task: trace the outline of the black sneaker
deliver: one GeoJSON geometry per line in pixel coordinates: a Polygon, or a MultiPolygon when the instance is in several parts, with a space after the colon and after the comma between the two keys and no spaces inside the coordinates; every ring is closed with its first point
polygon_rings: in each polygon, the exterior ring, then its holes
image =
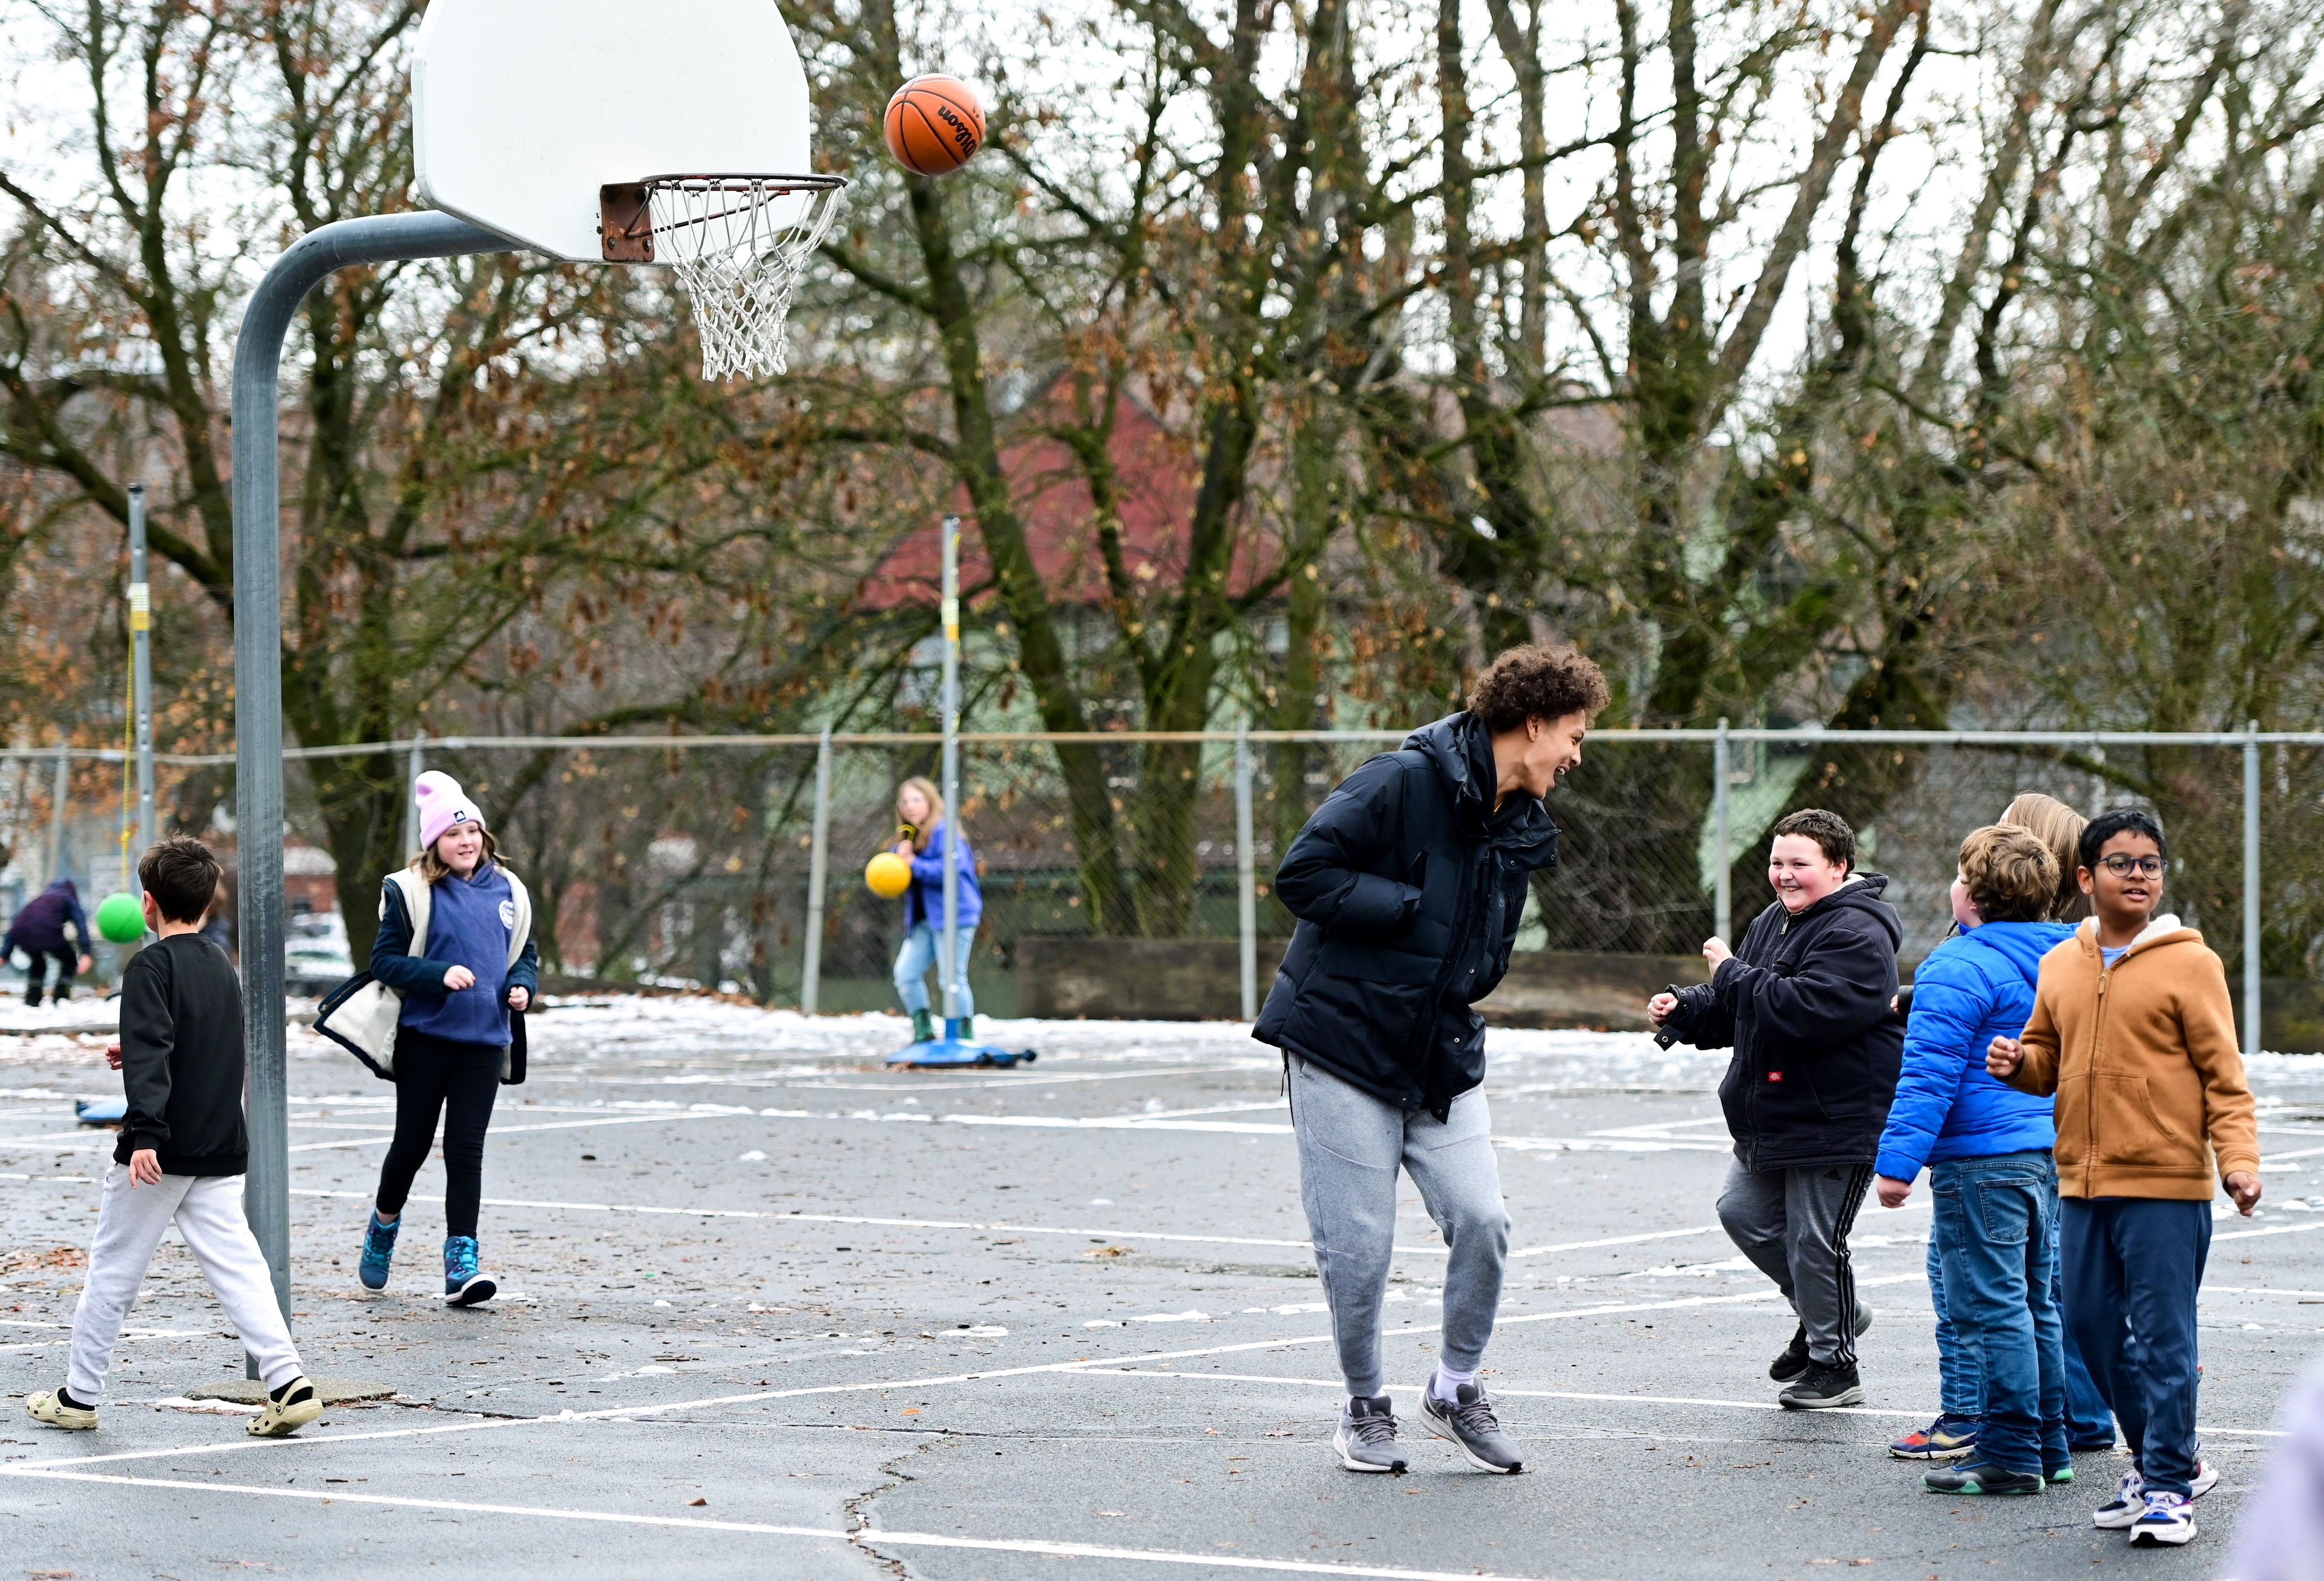
{"type": "Polygon", "coordinates": [[[2039,1473],[2013,1471],[1978,1458],[1926,1472],[1922,1479],[1924,1487],[1932,1493],[1970,1494],[2036,1494],[2045,1491],[2046,1478],[2039,1473]]]}
{"type": "Polygon", "coordinates": [[[1800,1326],[1785,1348],[1768,1368],[1768,1376],[1775,1382],[1787,1384],[1797,1379],[1807,1371],[1812,1360],[1808,1341],[1803,1326],[1800,1326]]]}
{"type": "Polygon", "coordinates": [[[1779,1404],[1788,1409],[1825,1409],[1859,1404],[1865,1397],[1857,1365],[1853,1363],[1833,1364],[1812,1361],[1800,1378],[1779,1393],[1779,1404]]]}

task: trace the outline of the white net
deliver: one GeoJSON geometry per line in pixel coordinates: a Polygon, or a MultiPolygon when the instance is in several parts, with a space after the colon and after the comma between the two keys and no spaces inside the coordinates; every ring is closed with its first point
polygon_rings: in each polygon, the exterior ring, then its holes
{"type": "Polygon", "coordinates": [[[657,178],[647,183],[655,262],[672,264],[694,308],[702,345],[704,378],[713,380],[773,376],[786,369],[786,318],[798,281],[836,216],[845,181],[832,177],[707,176],[657,178]]]}

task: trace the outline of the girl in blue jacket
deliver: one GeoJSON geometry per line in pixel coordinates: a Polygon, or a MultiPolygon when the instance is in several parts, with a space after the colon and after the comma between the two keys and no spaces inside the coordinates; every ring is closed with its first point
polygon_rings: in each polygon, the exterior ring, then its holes
{"type": "Polygon", "coordinates": [[[2070,924],[2043,920],[2057,890],[2057,859],[2043,841],[2024,829],[1997,825],[1974,831],[1963,842],[1951,902],[1960,932],[1939,945],[1916,970],[1899,1085],[1880,1142],[1875,1173],[1883,1206],[1902,1207],[1923,1165],[1929,1166],[1935,1205],[1930,1258],[1938,1270],[1940,1348],[1973,1358],[1982,1401],[1968,1402],[1965,1369],[1946,1369],[1946,1409],[1916,1449],[1891,1447],[1898,1454],[1924,1459],[1967,1456],[1966,1463],[1923,1477],[1932,1492],[2039,1492],[2047,1480],[2070,1480],[2062,1329],[2054,1293],[2057,1200],[2052,1102],[2015,1091],[1987,1074],[1982,1052],[1994,1036],[2016,1036],[2030,1017],[2041,958],[2072,934],[2070,924]]]}
{"type": "Polygon", "coordinates": [[[496,1294],[496,1282],[480,1272],[477,1238],[484,1146],[498,1085],[523,1080],[521,1016],[538,990],[538,952],[531,938],[531,903],[521,881],[498,858],[496,842],[457,782],[441,771],[429,771],[415,783],[423,846],[408,868],[386,878],[370,968],[373,979],[401,997],[388,1071],[397,1088],[395,1132],[383,1163],[359,1265],[361,1283],[375,1291],[386,1284],[401,1212],[418,1171],[432,1149],[441,1117],[446,1177],[445,1291],[448,1303],[472,1306],[496,1294]]]}
{"type": "MultiPolygon", "coordinates": [[[[956,899],[959,960],[964,963],[973,958],[973,933],[981,919],[982,899],[973,855],[964,835],[955,843],[940,792],[929,779],[914,776],[899,786],[896,805],[900,836],[892,851],[909,864],[913,880],[903,896],[905,933],[892,977],[900,1002],[912,1019],[914,1040],[927,1043],[936,1037],[925,977],[933,963],[942,969],[943,895],[945,859],[955,851],[959,876],[956,899]]],[[[961,1036],[973,1041],[974,1007],[964,970],[960,973],[961,1036]]]]}

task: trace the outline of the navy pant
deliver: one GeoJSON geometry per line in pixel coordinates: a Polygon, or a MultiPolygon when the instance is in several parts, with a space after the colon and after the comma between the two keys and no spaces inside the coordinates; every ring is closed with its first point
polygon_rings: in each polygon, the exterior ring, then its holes
{"type": "Polygon", "coordinates": [[[2196,1305],[2212,1231],[2209,1201],[2125,1198],[2067,1199],[2061,1207],[2061,1251],[2064,1272],[2066,1319],[2094,1381],[2114,1413],[2149,1490],[2190,1495],[2197,1455],[2198,1338],[2196,1305]]]}
{"type": "Polygon", "coordinates": [[[2054,1166],[2048,1153],[2029,1151],[1941,1162],[1930,1169],[1933,1205],[1932,1239],[1942,1267],[1944,1311],[1959,1345],[1977,1357],[1983,1394],[1983,1420],[1978,1441],[1980,1457],[2005,1469],[2036,1474],[2068,1462],[2065,1370],[2061,1321],[2053,1293],[2055,1255],[2052,1235],[2060,1200],[2054,1166]]]}

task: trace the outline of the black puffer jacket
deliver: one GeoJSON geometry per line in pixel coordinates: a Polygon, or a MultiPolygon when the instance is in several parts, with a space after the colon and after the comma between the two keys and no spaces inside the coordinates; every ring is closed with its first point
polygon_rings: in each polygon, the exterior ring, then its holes
{"type": "Polygon", "coordinates": [[[1343,781],[1305,824],[1279,867],[1275,890],[1300,922],[1254,1032],[1256,1038],[1307,1059],[1362,1090],[1406,1110],[1444,1115],[1453,1098],[1483,1080],[1483,1023],[1471,1005],[1492,992],[1506,970],[1531,872],[1554,863],[1557,831],[1539,799],[1519,795],[1495,809],[1497,776],[1489,733],[1463,712],[1413,732],[1401,749],[1371,758],[1343,781]]]}
{"type": "Polygon", "coordinates": [[[1661,1038],[1710,1049],[1732,1045],[1734,1052],[1720,1096],[1739,1163],[1751,1171],[1872,1162],[1899,1077],[1904,1023],[1889,1007],[1898,985],[1895,949],[1902,937],[1901,921],[1881,896],[1889,882],[1885,875],[1867,872],[1795,915],[1773,903],[1752,923],[1736,955],[1718,970],[1710,984],[1685,988],[1661,1038]]]}

